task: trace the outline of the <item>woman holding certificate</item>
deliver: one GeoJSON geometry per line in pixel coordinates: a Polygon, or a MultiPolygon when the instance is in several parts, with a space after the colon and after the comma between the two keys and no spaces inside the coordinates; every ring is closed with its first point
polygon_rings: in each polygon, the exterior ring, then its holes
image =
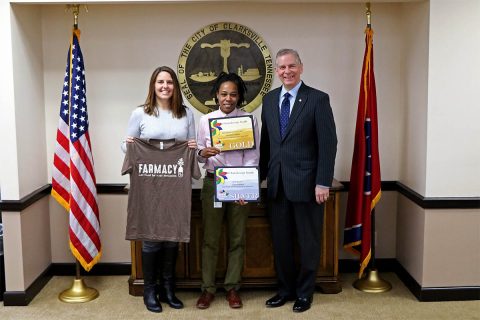
{"type": "Polygon", "coordinates": [[[250,114],[239,109],[241,105],[245,100],[246,87],[242,79],[235,73],[221,73],[216,80],[212,92],[219,109],[201,117],[197,136],[198,154],[198,159],[206,170],[201,196],[203,213],[202,273],[202,293],[197,302],[196,306],[200,309],[207,309],[214,299],[216,290],[215,279],[220,236],[224,217],[227,223],[227,233],[229,244],[227,269],[224,282],[224,287],[227,292],[226,298],[231,308],[242,308],[242,302],[238,292],[240,286],[245,246],[245,230],[249,209],[246,201],[242,198],[234,202],[215,202],[215,189],[214,168],[229,166],[258,166],[259,158],[259,151],[258,146],[259,132],[256,118],[250,114]],[[233,117],[244,117],[251,116],[253,125],[253,134],[257,143],[253,148],[243,149],[231,149],[227,151],[221,151],[219,147],[212,146],[211,124],[213,119],[217,119],[217,123],[221,123],[223,117],[225,123],[233,117]]]}

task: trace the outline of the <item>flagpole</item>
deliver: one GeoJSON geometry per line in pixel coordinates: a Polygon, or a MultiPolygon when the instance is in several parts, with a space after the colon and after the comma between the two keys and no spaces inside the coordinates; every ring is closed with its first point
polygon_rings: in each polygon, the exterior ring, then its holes
{"type": "MultiPolygon", "coordinates": [[[[65,290],[59,294],[58,298],[62,301],[68,303],[80,303],[92,301],[98,297],[99,293],[96,289],[88,287],[84,282],[80,274],[80,262],[76,258],[76,275],[72,285],[70,288],[65,290]]],[[[79,5],[66,5],[66,11],[71,10],[74,18],[74,30],[78,30],[78,25],[79,5]]]]}
{"type": "MultiPolygon", "coordinates": [[[[364,277],[355,281],[353,285],[358,290],[369,293],[381,293],[389,291],[392,287],[389,282],[381,278],[376,267],[375,246],[376,248],[375,215],[375,206],[371,212],[370,222],[371,226],[370,246],[371,258],[369,264],[369,268],[366,273],[364,277]]],[[[370,2],[366,2],[366,7],[367,29],[371,29],[371,17],[370,2]]]]}
{"type": "Polygon", "coordinates": [[[371,213],[371,258],[368,269],[364,277],[355,281],[353,285],[358,290],[369,293],[381,293],[386,292],[392,289],[391,284],[387,281],[381,278],[380,274],[376,268],[375,263],[376,258],[375,255],[376,240],[375,233],[375,207],[371,213]]]}

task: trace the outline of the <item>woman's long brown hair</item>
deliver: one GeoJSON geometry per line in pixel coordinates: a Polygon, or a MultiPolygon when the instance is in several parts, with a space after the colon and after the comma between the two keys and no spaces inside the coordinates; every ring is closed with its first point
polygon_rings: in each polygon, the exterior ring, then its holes
{"type": "Polygon", "coordinates": [[[169,73],[173,81],[173,85],[174,85],[172,98],[170,100],[170,109],[172,112],[174,118],[181,118],[186,115],[186,111],[184,106],[179,83],[178,79],[174,71],[170,68],[166,66],[162,66],[155,69],[152,74],[150,80],[149,89],[147,97],[143,107],[145,112],[149,115],[159,115],[156,107],[156,103],[155,84],[157,77],[160,72],[165,72],[169,73]]]}

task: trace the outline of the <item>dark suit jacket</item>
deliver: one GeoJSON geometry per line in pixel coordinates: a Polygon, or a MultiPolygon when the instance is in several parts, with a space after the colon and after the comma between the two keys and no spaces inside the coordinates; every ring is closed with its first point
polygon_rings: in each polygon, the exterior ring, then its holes
{"type": "Polygon", "coordinates": [[[280,137],[279,110],[280,88],[275,89],[264,96],[263,100],[261,120],[262,120],[260,165],[261,179],[268,178],[268,198],[275,198],[277,194],[280,175],[283,182],[284,191],[288,200],[296,202],[305,202],[315,200],[315,194],[314,189],[316,185],[328,186],[332,185],[337,144],[336,129],[328,94],[303,84],[300,87],[293,106],[284,138],[280,137]]]}

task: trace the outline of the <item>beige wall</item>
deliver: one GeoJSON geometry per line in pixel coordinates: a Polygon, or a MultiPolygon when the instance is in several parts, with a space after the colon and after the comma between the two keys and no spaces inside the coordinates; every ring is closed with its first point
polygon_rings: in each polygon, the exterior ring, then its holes
{"type": "Polygon", "coordinates": [[[50,234],[48,198],[45,197],[21,212],[2,212],[2,218],[4,229],[4,242],[6,285],[7,291],[23,291],[30,286],[33,282],[41,273],[45,271],[52,261],[50,246],[50,234]]]}
{"type": "Polygon", "coordinates": [[[480,66],[480,31],[478,23],[480,19],[480,1],[474,0],[447,1],[442,0],[432,0],[430,4],[429,68],[428,89],[427,159],[426,196],[437,197],[471,197],[480,195],[480,144],[477,140],[480,136],[478,97],[480,86],[479,70],[480,66]]]}
{"type": "MultiPolygon", "coordinates": [[[[272,53],[285,46],[298,48],[305,66],[304,81],[329,93],[337,125],[339,145],[335,175],[338,180],[349,180],[362,60],[364,51],[364,2],[347,3],[271,4],[261,1],[240,4],[234,1],[227,3],[211,3],[89,4],[89,13],[80,13],[81,45],[85,57],[90,129],[98,183],[123,183],[128,179],[119,175],[123,155],[120,150],[130,112],[145,99],[148,76],[156,66],[163,64],[175,67],[181,47],[196,30],[213,22],[232,21],[249,26],[266,40],[272,53]],[[288,29],[282,18],[288,11],[288,29]]],[[[385,2],[372,4],[382,180],[399,180],[423,196],[480,196],[480,148],[472,148],[480,132],[475,120],[480,116],[480,110],[474,106],[480,80],[472,75],[479,65],[479,3],[475,0],[434,0],[397,3],[385,2]],[[454,40],[456,45],[447,51],[445,44],[454,40]],[[455,23],[446,23],[447,17],[455,23]]],[[[73,17],[64,11],[64,4],[12,4],[12,13],[8,1],[0,1],[0,35],[5,46],[0,53],[0,124],[1,146],[0,187],[3,200],[17,200],[50,181],[61,90],[73,17]]],[[[474,267],[479,260],[467,244],[478,234],[468,226],[478,222],[479,211],[450,210],[437,215],[437,210],[424,210],[404,197],[385,191],[377,209],[377,257],[398,259],[421,286],[449,286],[479,283],[474,267]],[[455,258],[464,263],[462,276],[444,276],[457,270],[456,260],[443,261],[442,269],[437,268],[441,258],[434,243],[459,243],[455,258]],[[441,227],[455,219],[455,227],[446,238],[441,227]]],[[[7,267],[7,291],[24,290],[49,262],[73,262],[68,249],[68,215],[53,200],[45,198],[21,213],[2,213],[6,217],[7,267]],[[22,255],[18,257],[8,243],[22,246],[22,255]],[[28,261],[38,253],[47,260],[28,261]],[[31,236],[24,233],[34,226],[36,231],[31,236]]],[[[126,195],[99,195],[99,202],[102,228],[103,262],[127,262],[131,259],[128,243],[124,240],[126,195]]],[[[340,228],[344,218],[346,194],[342,194],[340,228]]],[[[340,258],[352,257],[341,251],[340,258]]],[[[197,121],[201,113],[195,112],[197,121]]]]}
{"type": "Polygon", "coordinates": [[[0,82],[0,100],[2,112],[0,119],[0,135],[8,141],[2,144],[0,175],[2,199],[18,199],[46,184],[47,175],[45,136],[43,68],[41,20],[40,8],[36,6],[21,6],[11,12],[8,2],[3,1],[1,5],[1,38],[4,43],[1,58],[1,64],[2,76],[0,82]]]}
{"type": "Polygon", "coordinates": [[[405,120],[402,127],[403,142],[401,156],[401,170],[399,180],[420,194],[425,196],[426,188],[427,112],[428,64],[428,43],[429,31],[428,27],[429,19],[429,2],[404,5],[404,15],[409,17],[409,23],[406,24],[404,32],[406,37],[405,54],[405,77],[404,104],[402,107],[405,120]]]}
{"type": "MultiPolygon", "coordinates": [[[[420,194],[427,197],[480,197],[480,149],[475,141],[480,135],[480,128],[477,124],[480,113],[476,103],[480,81],[473,71],[479,69],[480,31],[478,24],[480,17],[480,2],[473,0],[451,1],[433,0],[428,2],[405,6],[410,13],[412,23],[408,25],[407,56],[409,60],[407,75],[407,102],[405,106],[407,115],[402,172],[399,180],[420,194]],[[414,6],[419,10],[411,10],[414,6]]],[[[478,241],[480,226],[479,219],[480,209],[470,210],[424,210],[402,196],[398,202],[397,221],[397,259],[421,286],[428,287],[479,285],[480,250],[471,250],[471,244],[478,241]]]]}
{"type": "MultiPolygon", "coordinates": [[[[189,37],[200,28],[213,22],[228,21],[238,22],[248,26],[260,34],[267,42],[273,54],[285,45],[299,49],[305,66],[304,79],[306,83],[324,90],[330,94],[336,120],[339,139],[339,150],[337,158],[336,177],[340,180],[348,180],[349,175],[360,80],[361,67],[364,50],[364,34],[365,20],[363,4],[315,4],[298,6],[289,4],[272,5],[252,3],[247,6],[242,4],[205,4],[165,5],[90,5],[89,14],[81,14],[79,26],[82,32],[81,42],[85,60],[91,135],[98,183],[126,182],[127,178],[119,175],[123,155],[118,147],[125,134],[127,121],[132,110],[144,101],[149,77],[155,67],[162,64],[176,67],[180,49],[189,37]],[[289,12],[289,30],[283,27],[283,20],[277,18],[284,12],[289,12]]],[[[401,27],[404,23],[401,4],[375,4],[375,57],[378,90],[383,180],[397,180],[400,168],[399,161],[402,142],[402,96],[404,84],[403,75],[404,62],[402,58],[405,35],[401,27]]],[[[43,6],[42,19],[44,57],[47,163],[52,161],[60,91],[65,63],[67,44],[70,34],[71,16],[64,13],[64,6],[43,6]]],[[[197,122],[201,113],[195,112],[197,122]]],[[[280,84],[275,79],[275,87],[280,84]]]]}
{"type": "Polygon", "coordinates": [[[425,287],[480,286],[480,251],[475,247],[480,239],[480,209],[422,209],[405,197],[400,195],[398,203],[397,222],[396,257],[401,264],[420,285],[425,287]]]}
{"type": "MultiPolygon", "coordinates": [[[[284,4],[273,7],[267,4],[251,4],[247,6],[237,4],[141,5],[130,6],[118,5],[92,5],[88,14],[81,14],[80,22],[82,50],[86,59],[88,102],[97,178],[98,182],[112,183],[128,181],[119,175],[123,155],[118,147],[124,136],[128,119],[132,109],[144,100],[149,76],[154,67],[161,64],[176,66],[180,49],[190,36],[199,28],[214,22],[225,21],[239,22],[252,28],[266,40],[273,54],[284,45],[299,49],[305,66],[304,79],[306,83],[320,88],[330,93],[336,119],[339,142],[336,170],[337,179],[348,180],[350,167],[362,61],[364,50],[364,31],[365,21],[362,3],[341,5],[317,4],[300,6],[284,4]],[[290,12],[291,30],[285,30],[277,17],[284,11],[290,12]],[[150,47],[139,51],[147,41],[150,47]],[[179,17],[188,23],[178,24],[179,17]],[[125,39],[129,41],[130,47],[126,46],[125,39]],[[238,12],[242,12],[242,17],[238,18],[238,12]]],[[[383,180],[396,180],[400,169],[399,159],[402,142],[402,113],[403,71],[405,63],[401,56],[405,46],[405,34],[397,25],[402,25],[404,8],[399,4],[376,4],[374,21],[375,37],[375,58],[379,109],[381,140],[383,180]]],[[[44,62],[48,159],[47,164],[51,162],[58,109],[59,93],[65,61],[66,41],[69,36],[70,15],[65,15],[63,6],[44,6],[42,11],[43,17],[43,37],[48,46],[44,46],[44,62]]],[[[395,209],[395,196],[386,193],[377,210],[378,216],[379,247],[376,252],[380,258],[395,257],[395,209]]],[[[71,260],[67,245],[61,242],[52,251],[55,262],[71,260]]],[[[123,220],[117,220],[109,225],[109,233],[115,230],[123,236],[123,220]]],[[[129,259],[129,252],[126,247],[124,253],[115,256],[129,259]]],[[[341,249],[340,258],[352,257],[341,249]]],[[[105,203],[107,214],[114,211],[105,203]]],[[[108,261],[106,253],[104,249],[103,263],[108,261]]],[[[344,211],[342,209],[341,226],[343,229],[344,211]]],[[[197,121],[201,113],[196,112],[197,121]]],[[[275,87],[280,84],[275,79],[275,87]]],[[[259,117],[260,107],[256,113],[259,117]]]]}
{"type": "MultiPolygon", "coordinates": [[[[397,210],[396,210],[398,198],[397,192],[388,192],[382,191],[381,201],[377,204],[375,216],[376,220],[376,258],[396,258],[397,225],[397,210]]],[[[339,222],[339,259],[358,259],[358,257],[349,252],[343,250],[343,232],[346,210],[348,196],[347,192],[341,192],[340,195],[339,222]]]]}
{"type": "Polygon", "coordinates": [[[13,69],[15,88],[14,92],[15,100],[16,126],[18,155],[20,196],[24,196],[44,185],[47,178],[47,170],[45,140],[45,127],[43,79],[43,61],[42,50],[43,42],[40,26],[42,20],[40,11],[38,6],[27,6],[13,12],[14,27],[12,28],[13,50],[13,69]]]}
{"type": "Polygon", "coordinates": [[[421,208],[402,195],[399,195],[397,213],[397,228],[396,251],[396,257],[399,262],[420,285],[422,284],[424,272],[423,265],[425,234],[425,210],[421,208]]]}
{"type": "MultiPolygon", "coordinates": [[[[125,233],[127,210],[127,196],[121,195],[99,195],[98,200],[99,206],[101,230],[102,252],[101,262],[118,263],[131,263],[130,252],[130,242],[125,240],[125,233]]],[[[51,250],[53,263],[66,263],[75,261],[70,251],[68,243],[68,213],[51,197],[49,202],[50,214],[50,227],[53,231],[51,237],[51,250]]]]}
{"type": "Polygon", "coordinates": [[[2,195],[2,199],[19,199],[18,163],[16,139],[15,112],[13,65],[12,23],[10,8],[10,4],[5,1],[0,1],[0,38],[4,42],[4,46],[0,54],[0,70],[2,70],[2,75],[0,78],[0,132],[2,137],[8,137],[10,143],[1,143],[0,162],[0,191],[2,195]]]}
{"type": "Polygon", "coordinates": [[[478,250],[477,245],[480,241],[480,210],[466,209],[450,210],[445,209],[441,210],[425,210],[424,260],[422,285],[426,287],[448,286],[480,286],[480,250],[478,250]]]}

